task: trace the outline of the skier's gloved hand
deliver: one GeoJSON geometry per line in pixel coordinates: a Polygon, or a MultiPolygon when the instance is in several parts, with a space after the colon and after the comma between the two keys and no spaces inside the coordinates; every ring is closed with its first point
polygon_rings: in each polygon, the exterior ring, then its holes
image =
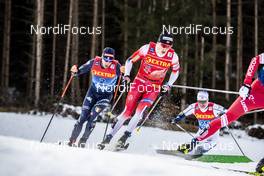
{"type": "Polygon", "coordinates": [[[107,118],[114,119],[116,116],[110,111],[109,111],[105,114],[107,118]]]}
{"type": "Polygon", "coordinates": [[[79,70],[78,69],[77,65],[73,65],[70,70],[72,75],[75,76],[77,76],[79,70]]]}
{"type": "Polygon", "coordinates": [[[171,87],[170,85],[164,84],[166,85],[162,85],[161,90],[161,94],[160,92],[161,96],[162,96],[166,95],[170,93],[171,87]]]}
{"type": "Polygon", "coordinates": [[[196,146],[198,143],[199,142],[197,138],[193,138],[191,141],[191,150],[193,150],[196,146]]]}
{"type": "Polygon", "coordinates": [[[177,123],[182,120],[185,116],[183,113],[180,113],[178,116],[171,120],[172,125],[173,124],[177,123]]]}
{"type": "Polygon", "coordinates": [[[248,98],[250,94],[251,88],[251,86],[246,84],[242,84],[244,85],[240,88],[239,93],[240,97],[244,99],[248,98]]]}
{"type": "Polygon", "coordinates": [[[121,66],[120,69],[121,73],[124,74],[125,74],[125,66],[121,66]]]}
{"type": "Polygon", "coordinates": [[[123,84],[125,85],[129,84],[131,80],[129,75],[125,75],[123,78],[123,84]]]}
{"type": "Polygon", "coordinates": [[[200,137],[201,136],[206,133],[207,133],[209,128],[210,128],[210,124],[207,124],[204,128],[203,127],[199,133],[200,137]]]}

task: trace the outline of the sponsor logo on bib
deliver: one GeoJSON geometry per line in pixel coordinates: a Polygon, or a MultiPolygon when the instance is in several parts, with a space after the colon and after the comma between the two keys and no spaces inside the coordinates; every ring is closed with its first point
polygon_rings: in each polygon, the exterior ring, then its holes
{"type": "Polygon", "coordinates": [[[99,76],[108,78],[112,78],[116,75],[115,74],[103,72],[94,70],[92,70],[92,74],[96,76],[99,76]]]}
{"type": "Polygon", "coordinates": [[[161,61],[163,60],[158,60],[148,56],[146,59],[146,63],[149,64],[160,66],[165,67],[167,68],[171,66],[171,62],[161,61]]]}

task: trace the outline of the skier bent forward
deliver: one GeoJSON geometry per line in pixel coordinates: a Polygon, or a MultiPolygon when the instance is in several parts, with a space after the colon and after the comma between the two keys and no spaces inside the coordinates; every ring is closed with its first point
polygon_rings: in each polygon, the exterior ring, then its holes
{"type": "Polygon", "coordinates": [[[162,33],[159,38],[157,43],[151,42],[143,46],[138,50],[129,58],[127,60],[125,66],[125,74],[124,79],[128,82],[130,82],[130,74],[133,64],[138,61],[141,61],[141,65],[128,93],[124,110],[117,118],[117,122],[113,124],[112,130],[106,137],[101,144],[108,144],[127,119],[131,119],[126,130],[123,135],[118,141],[118,146],[123,147],[127,140],[129,136],[130,138],[132,132],[136,127],[138,123],[143,117],[144,114],[153,103],[156,99],[160,93],[161,85],[164,91],[164,92],[168,91],[173,83],[177,80],[179,73],[179,68],[180,68],[178,56],[177,55],[172,48],[173,43],[173,39],[171,34],[166,33],[162,33]],[[168,81],[163,87],[162,84],[167,72],[171,67],[172,72],[168,81]],[[133,115],[134,110],[135,110],[135,114],[133,115]]]}

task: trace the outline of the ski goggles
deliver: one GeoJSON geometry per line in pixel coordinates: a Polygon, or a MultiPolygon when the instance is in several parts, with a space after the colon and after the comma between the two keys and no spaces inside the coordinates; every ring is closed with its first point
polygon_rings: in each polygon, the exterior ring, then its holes
{"type": "Polygon", "coordinates": [[[162,43],[160,41],[160,44],[162,48],[166,48],[167,49],[172,47],[173,46],[168,44],[162,43]]]}
{"type": "Polygon", "coordinates": [[[112,54],[107,54],[107,53],[103,55],[103,60],[106,62],[112,62],[114,59],[114,55],[112,54]]]}
{"type": "Polygon", "coordinates": [[[200,104],[203,104],[204,105],[208,103],[209,102],[205,100],[201,100],[197,102],[200,104]]]}

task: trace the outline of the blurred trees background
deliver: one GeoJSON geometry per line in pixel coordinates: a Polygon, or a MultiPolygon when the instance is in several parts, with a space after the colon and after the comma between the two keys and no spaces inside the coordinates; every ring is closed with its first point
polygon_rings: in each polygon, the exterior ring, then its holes
{"type": "MultiPolygon", "coordinates": [[[[117,59],[123,64],[130,55],[141,46],[151,41],[156,41],[162,29],[162,25],[181,26],[188,26],[192,24],[200,24],[210,27],[214,26],[223,27],[233,26],[234,33],[230,35],[205,35],[201,33],[194,35],[174,35],[174,49],[179,55],[181,67],[181,74],[176,84],[238,91],[251,58],[257,54],[264,51],[264,14],[262,10],[264,6],[264,0],[136,0],[26,0],[22,1],[16,0],[0,0],[0,39],[1,77],[0,81],[1,91],[0,106],[29,107],[41,107],[54,101],[69,77],[69,70],[71,65],[76,64],[80,65],[97,55],[101,55],[102,50],[106,45],[116,49],[117,59]],[[42,35],[30,34],[30,28],[31,24],[43,26],[55,26],[59,24],[68,24],[72,26],[89,26],[92,33],[92,27],[101,27],[101,35],[74,35],[70,33],[55,35],[50,34],[42,35]]],[[[89,85],[89,74],[73,81],[66,101],[70,103],[80,105],[89,85]]],[[[197,92],[190,90],[180,90],[174,89],[171,98],[177,105],[182,107],[195,101],[197,92]]],[[[236,97],[232,95],[211,93],[211,100],[228,107],[236,97]]],[[[135,68],[132,75],[136,74],[137,70],[135,68]]]]}

